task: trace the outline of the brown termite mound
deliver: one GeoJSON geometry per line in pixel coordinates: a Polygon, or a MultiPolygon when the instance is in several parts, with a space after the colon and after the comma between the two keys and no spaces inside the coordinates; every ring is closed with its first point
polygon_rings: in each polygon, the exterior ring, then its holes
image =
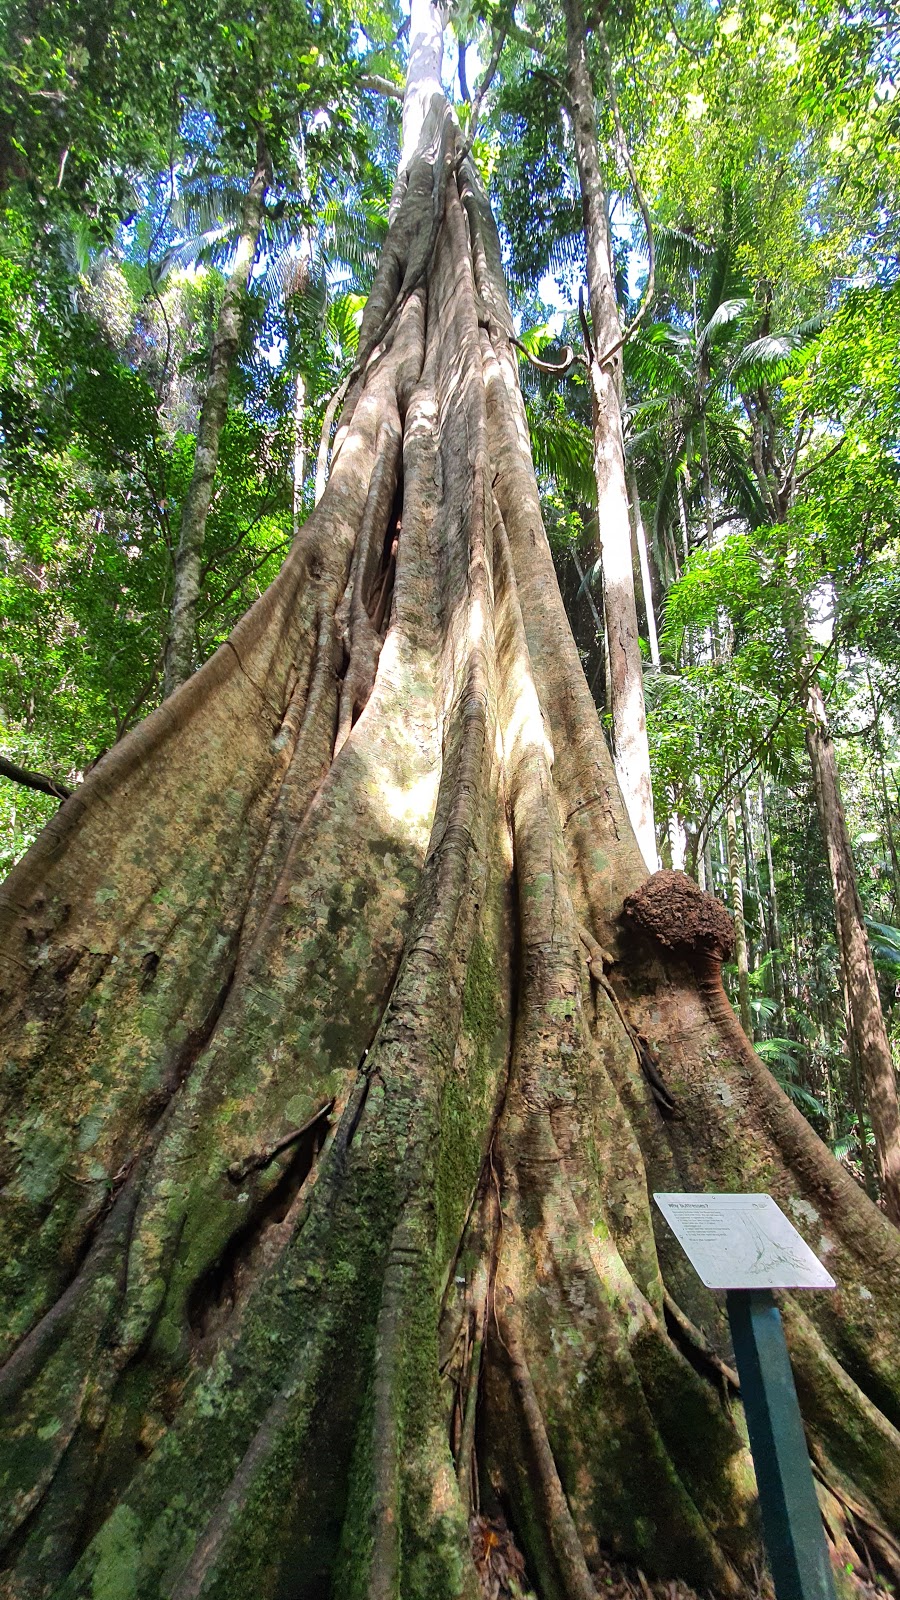
{"type": "Polygon", "coordinates": [[[540,1600],[585,1600],[607,1555],[725,1596],[746,1593],[759,1558],[752,1473],[720,1304],[701,1288],[650,1208],[653,1189],[768,1189],[839,1281],[838,1293],[788,1301],[785,1318],[837,1566],[900,1578],[900,1352],[897,1233],[830,1156],[753,1055],[722,995],[693,889],[644,876],[556,586],[533,474],[494,225],[444,100],[436,94],[404,177],[337,437],[329,486],[272,586],[215,656],[90,774],[9,878],[3,897],[2,1537],[9,1596],[475,1599],[486,1519],[504,1518],[540,1600]],[[664,890],[663,940],[633,912],[664,890]],[[651,1056],[678,1115],[665,1116],[641,1054],[651,1056]]]}

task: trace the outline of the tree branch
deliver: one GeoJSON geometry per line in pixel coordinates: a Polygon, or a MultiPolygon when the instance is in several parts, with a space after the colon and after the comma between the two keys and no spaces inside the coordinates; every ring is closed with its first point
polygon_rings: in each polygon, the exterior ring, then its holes
{"type": "Polygon", "coordinates": [[[328,478],[329,466],[328,460],[331,438],[331,430],[335,414],[347,391],[352,371],[340,383],[328,402],[323,420],[317,455],[314,498],[316,506],[324,493],[328,478]]]}
{"type": "Polygon", "coordinates": [[[586,353],[586,362],[588,366],[594,360],[595,352],[584,304],[584,288],[579,286],[578,310],[579,320],[586,353]]]}
{"type": "Polygon", "coordinates": [[[403,87],[378,74],[364,74],[356,81],[361,89],[375,92],[402,102],[404,97],[403,87]]]}
{"type": "Polygon", "coordinates": [[[471,106],[468,137],[457,160],[457,173],[469,155],[476,136],[481,108],[486,94],[495,75],[507,36],[509,24],[505,22],[497,36],[493,51],[482,79],[476,90],[471,106]]]}
{"type": "Polygon", "coordinates": [[[811,475],[842,449],[846,441],[846,432],[824,455],[820,456],[795,477],[795,489],[807,481],[811,475]]]}
{"type": "Polygon", "coordinates": [[[702,51],[689,44],[679,33],[677,28],[672,10],[668,6],[664,6],[665,13],[674,37],[678,45],[696,61],[704,60],[702,51]]]}
{"type": "Polygon", "coordinates": [[[531,353],[521,341],[513,336],[511,342],[536,370],[559,377],[566,376],[574,364],[580,364],[587,367],[588,363],[585,357],[568,345],[565,348],[563,358],[559,364],[542,360],[531,353]]]}
{"type": "Polygon", "coordinates": [[[30,789],[44,793],[61,800],[68,798],[74,791],[68,786],[41,774],[24,769],[0,756],[0,776],[30,789]]]}
{"type": "Polygon", "coordinates": [[[465,59],[466,55],[467,44],[461,39],[458,44],[458,73],[461,98],[466,103],[470,103],[471,96],[467,80],[465,59]]]}

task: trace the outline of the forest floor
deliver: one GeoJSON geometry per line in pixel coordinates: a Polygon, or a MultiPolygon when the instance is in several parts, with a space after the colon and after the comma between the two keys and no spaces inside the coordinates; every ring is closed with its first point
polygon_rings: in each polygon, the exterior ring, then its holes
{"type": "MultiPolygon", "coordinates": [[[[472,1517],[470,1527],[476,1564],[485,1600],[534,1600],[534,1593],[529,1586],[525,1563],[510,1530],[502,1518],[472,1517]]],[[[651,1581],[638,1569],[624,1566],[602,1557],[600,1566],[594,1575],[598,1595],[610,1600],[708,1600],[686,1584],[675,1580],[651,1581]]],[[[894,1600],[891,1591],[855,1575],[853,1592],[862,1600],[894,1600]]],[[[746,1600],[772,1600],[773,1588],[767,1573],[761,1572],[756,1581],[746,1592],[746,1600]]]]}

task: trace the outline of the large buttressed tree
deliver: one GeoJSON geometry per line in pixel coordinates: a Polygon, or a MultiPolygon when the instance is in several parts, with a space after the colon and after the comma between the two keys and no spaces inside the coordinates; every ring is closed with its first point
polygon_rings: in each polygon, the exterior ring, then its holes
{"type": "Polygon", "coordinates": [[[897,1312],[898,1233],[829,1155],[750,1050],[727,1005],[718,973],[731,925],[680,873],[645,877],[559,596],[539,511],[494,224],[440,87],[440,19],[418,0],[412,18],[405,157],[381,269],[370,298],[325,493],[274,583],[213,658],[98,765],[38,840],[3,889],[2,1540],[10,1596],[469,1597],[481,1594],[472,1511],[507,1518],[539,1596],[586,1600],[603,1552],[722,1594],[743,1594],[760,1558],[753,1479],[720,1304],[701,1288],[651,1210],[653,1189],[768,1189],[832,1268],[837,1293],[788,1301],[783,1310],[836,1562],[845,1574],[868,1558],[900,1580],[900,1342],[897,1312]]]}

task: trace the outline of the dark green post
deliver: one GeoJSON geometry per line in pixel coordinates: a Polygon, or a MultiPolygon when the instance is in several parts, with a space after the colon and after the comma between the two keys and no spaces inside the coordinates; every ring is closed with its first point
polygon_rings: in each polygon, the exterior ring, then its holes
{"type": "Polygon", "coordinates": [[[768,1290],[728,1290],[727,1299],[728,1314],[757,1481],[765,1541],[778,1600],[835,1600],[832,1571],[780,1314],[771,1294],[768,1290]]]}

